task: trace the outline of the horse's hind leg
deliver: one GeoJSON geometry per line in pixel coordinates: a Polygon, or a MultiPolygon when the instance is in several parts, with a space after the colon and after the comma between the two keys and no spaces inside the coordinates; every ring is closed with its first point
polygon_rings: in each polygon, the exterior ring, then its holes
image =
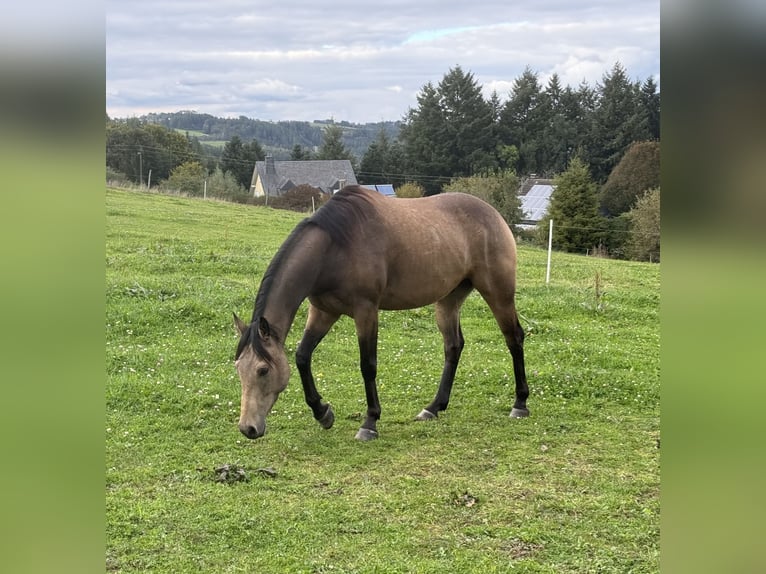
{"type": "Polygon", "coordinates": [[[455,376],[459,361],[464,345],[464,339],[460,325],[460,309],[466,298],[473,288],[470,283],[464,282],[443,299],[436,303],[435,310],[437,325],[442,335],[444,343],[444,365],[437,393],[433,401],[417,415],[416,420],[428,420],[437,417],[439,412],[447,409],[455,376]]]}
{"type": "Polygon", "coordinates": [[[510,414],[511,418],[521,418],[529,416],[529,411],[525,405],[529,394],[525,370],[523,345],[525,336],[524,330],[520,324],[516,310],[513,295],[496,297],[489,295],[482,294],[492,311],[505,338],[506,344],[512,356],[515,382],[515,401],[510,414]]]}
{"type": "Polygon", "coordinates": [[[322,402],[322,398],[317,389],[311,369],[311,358],[316,347],[337,320],[339,316],[324,312],[310,305],[305,329],[301,340],[296,351],[296,363],[302,382],[306,402],[312,410],[314,418],[318,421],[323,428],[327,429],[331,428],[334,422],[334,415],[331,405],[322,402]]]}
{"type": "Polygon", "coordinates": [[[367,413],[364,421],[356,435],[357,440],[366,441],[378,438],[377,422],[381,414],[381,409],[377,391],[377,348],[378,326],[378,310],[376,306],[369,305],[361,305],[354,309],[354,318],[358,339],[360,355],[360,368],[364,382],[367,405],[367,413]]]}

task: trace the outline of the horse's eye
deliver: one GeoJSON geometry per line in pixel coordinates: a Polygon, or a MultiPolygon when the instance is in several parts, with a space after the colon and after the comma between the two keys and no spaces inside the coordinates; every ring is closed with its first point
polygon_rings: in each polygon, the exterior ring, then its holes
{"type": "Polygon", "coordinates": [[[257,370],[257,375],[262,377],[268,374],[269,370],[269,368],[267,367],[259,367],[257,370]]]}

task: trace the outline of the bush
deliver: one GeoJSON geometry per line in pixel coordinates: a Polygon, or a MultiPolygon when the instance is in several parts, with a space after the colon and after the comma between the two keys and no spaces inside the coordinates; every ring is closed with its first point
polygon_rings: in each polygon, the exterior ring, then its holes
{"type": "Polygon", "coordinates": [[[660,187],[644,192],[642,197],[638,199],[629,213],[631,224],[631,234],[626,246],[626,252],[633,259],[660,262],[660,187]]]}
{"type": "Polygon", "coordinates": [[[204,190],[204,184],[207,173],[204,167],[198,161],[192,161],[181,164],[172,170],[168,179],[162,182],[159,187],[163,191],[173,191],[183,193],[192,196],[203,196],[204,190]]]}
{"type": "Polygon", "coordinates": [[[224,172],[218,166],[213,173],[208,176],[207,181],[207,196],[226,200],[241,203],[247,202],[249,194],[245,188],[239,184],[234,174],[228,172],[224,172]]]}
{"type": "Polygon", "coordinates": [[[313,209],[317,209],[330,198],[319,189],[306,184],[302,184],[290,190],[278,197],[269,199],[269,205],[274,208],[302,212],[309,212],[313,209]]]}
{"type": "Polygon", "coordinates": [[[395,193],[398,198],[414,198],[421,197],[425,194],[425,189],[419,184],[415,182],[407,182],[396,188],[395,193]]]}
{"type": "Polygon", "coordinates": [[[134,184],[129,177],[125,174],[111,167],[107,166],[106,169],[106,181],[108,185],[119,187],[126,187],[134,184]]]}

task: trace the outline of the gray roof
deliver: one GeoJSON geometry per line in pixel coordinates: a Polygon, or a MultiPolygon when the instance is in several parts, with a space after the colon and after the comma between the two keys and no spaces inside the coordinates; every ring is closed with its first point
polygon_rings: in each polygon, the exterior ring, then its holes
{"type": "Polygon", "coordinates": [[[544,216],[547,210],[550,200],[552,194],[555,189],[553,185],[545,184],[534,184],[525,195],[520,196],[521,208],[524,213],[525,221],[536,222],[540,221],[544,216]]]}
{"type": "Polygon", "coordinates": [[[330,194],[339,189],[344,185],[353,185],[358,184],[350,160],[316,160],[294,161],[277,161],[269,157],[264,161],[256,162],[250,186],[255,186],[256,180],[260,177],[265,191],[271,196],[280,195],[296,186],[306,184],[319,189],[324,192],[330,194]]]}

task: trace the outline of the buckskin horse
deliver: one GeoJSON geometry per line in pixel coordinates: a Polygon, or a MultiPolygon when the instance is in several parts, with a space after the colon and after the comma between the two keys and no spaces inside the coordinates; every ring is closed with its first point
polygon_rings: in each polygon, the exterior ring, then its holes
{"type": "Polygon", "coordinates": [[[247,325],[234,314],[234,321],[240,335],[235,362],[241,383],[241,410],[238,429],[251,440],[262,436],[266,430],[266,417],[289,380],[290,368],[283,345],[302,301],[309,299],[307,323],[296,351],[296,362],[307,404],[322,427],[331,428],[335,417],[331,405],[323,401],[316,387],[311,368],[312,352],[342,314],[353,318],[358,339],[361,371],[367,402],[366,416],[355,438],[364,441],[378,438],[377,423],[381,413],[376,384],[378,321],[379,310],[405,310],[435,304],[435,318],[444,341],[444,366],[435,399],[416,416],[416,420],[431,420],[447,408],[464,341],[460,323],[460,309],[469,294],[476,288],[492,311],[512,357],[515,382],[515,401],[509,416],[515,418],[530,416],[526,404],[529,392],[526,379],[523,348],[524,334],[515,305],[516,246],[513,234],[500,214],[483,200],[460,192],[411,199],[390,198],[358,186],[345,186],[311,216],[300,222],[285,240],[266,269],[256,298],[251,322],[247,325]]]}

